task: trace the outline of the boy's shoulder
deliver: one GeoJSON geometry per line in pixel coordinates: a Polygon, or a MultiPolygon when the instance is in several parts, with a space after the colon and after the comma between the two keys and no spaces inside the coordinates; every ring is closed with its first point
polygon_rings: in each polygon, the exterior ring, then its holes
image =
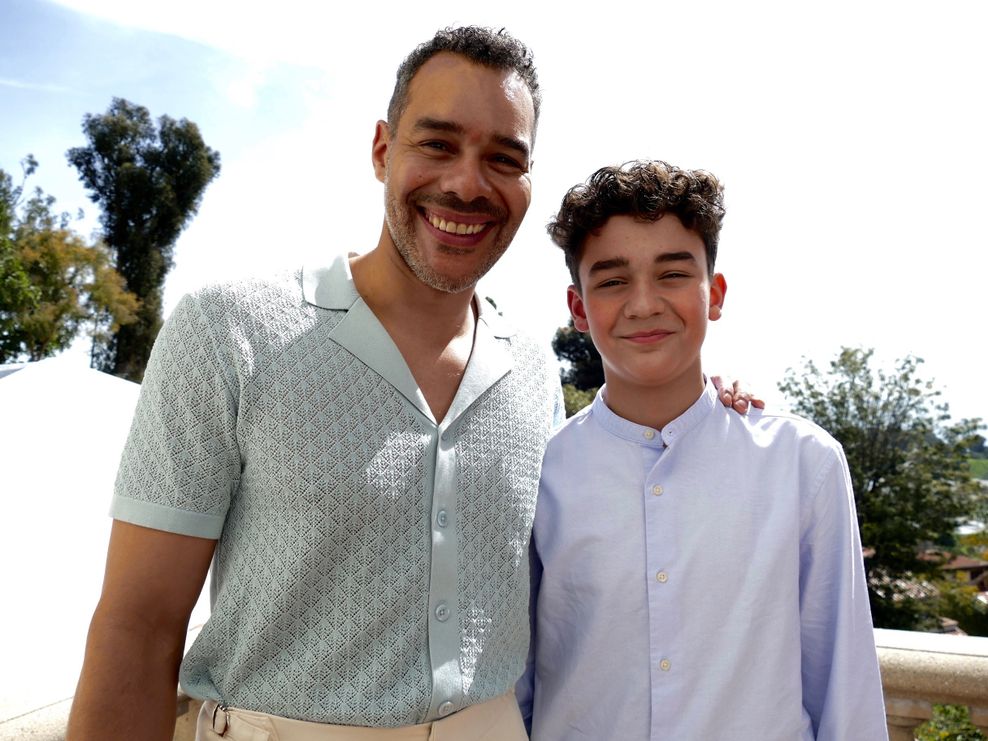
{"type": "Polygon", "coordinates": [[[839,448],[840,444],[831,434],[810,419],[785,410],[761,409],[751,408],[746,415],[739,415],[723,407],[721,411],[729,417],[736,417],[735,422],[741,425],[751,437],[763,442],[767,439],[801,440],[815,443],[827,448],[839,448]]]}

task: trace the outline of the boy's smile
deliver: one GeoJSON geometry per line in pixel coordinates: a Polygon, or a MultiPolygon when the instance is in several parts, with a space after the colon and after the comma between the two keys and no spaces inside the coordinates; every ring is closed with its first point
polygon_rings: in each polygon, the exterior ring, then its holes
{"type": "Polygon", "coordinates": [[[720,273],[709,277],[704,242],[698,234],[685,228],[677,217],[668,213],[656,221],[641,221],[629,216],[614,216],[587,238],[579,263],[580,290],[571,286],[567,296],[576,329],[589,332],[604,362],[608,405],[621,416],[655,426],[666,423],[690,406],[704,389],[700,353],[708,321],[719,318],[727,285],[720,273]],[[637,419],[653,399],[661,399],[662,418],[637,419]]]}

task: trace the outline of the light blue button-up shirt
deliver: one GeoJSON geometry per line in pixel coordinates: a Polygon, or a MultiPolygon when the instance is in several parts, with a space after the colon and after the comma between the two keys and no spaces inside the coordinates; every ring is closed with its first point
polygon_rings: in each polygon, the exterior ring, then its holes
{"type": "Polygon", "coordinates": [[[534,669],[518,687],[523,712],[532,711],[532,741],[718,741],[879,741],[886,738],[885,715],[853,500],[845,459],[838,443],[817,426],[796,417],[753,410],[745,417],[723,408],[710,384],[694,405],[660,431],[619,418],[605,404],[606,388],[553,438],[546,452],[534,531],[535,583],[534,669]]]}

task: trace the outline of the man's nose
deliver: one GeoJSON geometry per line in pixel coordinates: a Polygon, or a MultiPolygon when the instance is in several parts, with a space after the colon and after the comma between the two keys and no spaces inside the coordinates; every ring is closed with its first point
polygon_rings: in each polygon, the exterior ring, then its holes
{"type": "Polygon", "coordinates": [[[479,198],[491,199],[493,188],[488,176],[484,162],[476,157],[463,155],[455,160],[447,170],[441,184],[443,191],[454,194],[467,203],[479,198]]]}

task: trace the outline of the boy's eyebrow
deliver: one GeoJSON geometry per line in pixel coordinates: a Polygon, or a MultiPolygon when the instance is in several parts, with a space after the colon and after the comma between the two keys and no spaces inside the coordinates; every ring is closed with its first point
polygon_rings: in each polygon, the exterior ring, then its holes
{"type": "Polygon", "coordinates": [[[656,257],[655,262],[658,263],[672,262],[685,261],[696,262],[695,256],[691,253],[687,251],[681,252],[665,253],[656,257]]]}
{"type": "Polygon", "coordinates": [[[593,275],[594,273],[621,267],[626,267],[631,263],[625,258],[612,258],[609,259],[597,261],[591,264],[588,271],[588,275],[593,275]]]}
{"type": "MultiPolygon", "coordinates": [[[[589,275],[599,272],[617,268],[626,267],[630,264],[627,258],[619,257],[594,262],[590,266],[588,272],[589,275]]],[[[655,263],[660,264],[670,262],[679,262],[683,261],[696,262],[695,256],[686,250],[681,252],[676,252],[664,253],[656,256],[655,263]]]]}
{"type": "MultiPolygon", "coordinates": [[[[462,134],[466,131],[463,126],[455,122],[428,117],[424,117],[415,121],[412,131],[437,131],[455,134],[462,134]]],[[[530,155],[530,147],[525,142],[514,137],[503,135],[494,135],[494,141],[500,145],[516,151],[527,161],[530,155]]]]}

